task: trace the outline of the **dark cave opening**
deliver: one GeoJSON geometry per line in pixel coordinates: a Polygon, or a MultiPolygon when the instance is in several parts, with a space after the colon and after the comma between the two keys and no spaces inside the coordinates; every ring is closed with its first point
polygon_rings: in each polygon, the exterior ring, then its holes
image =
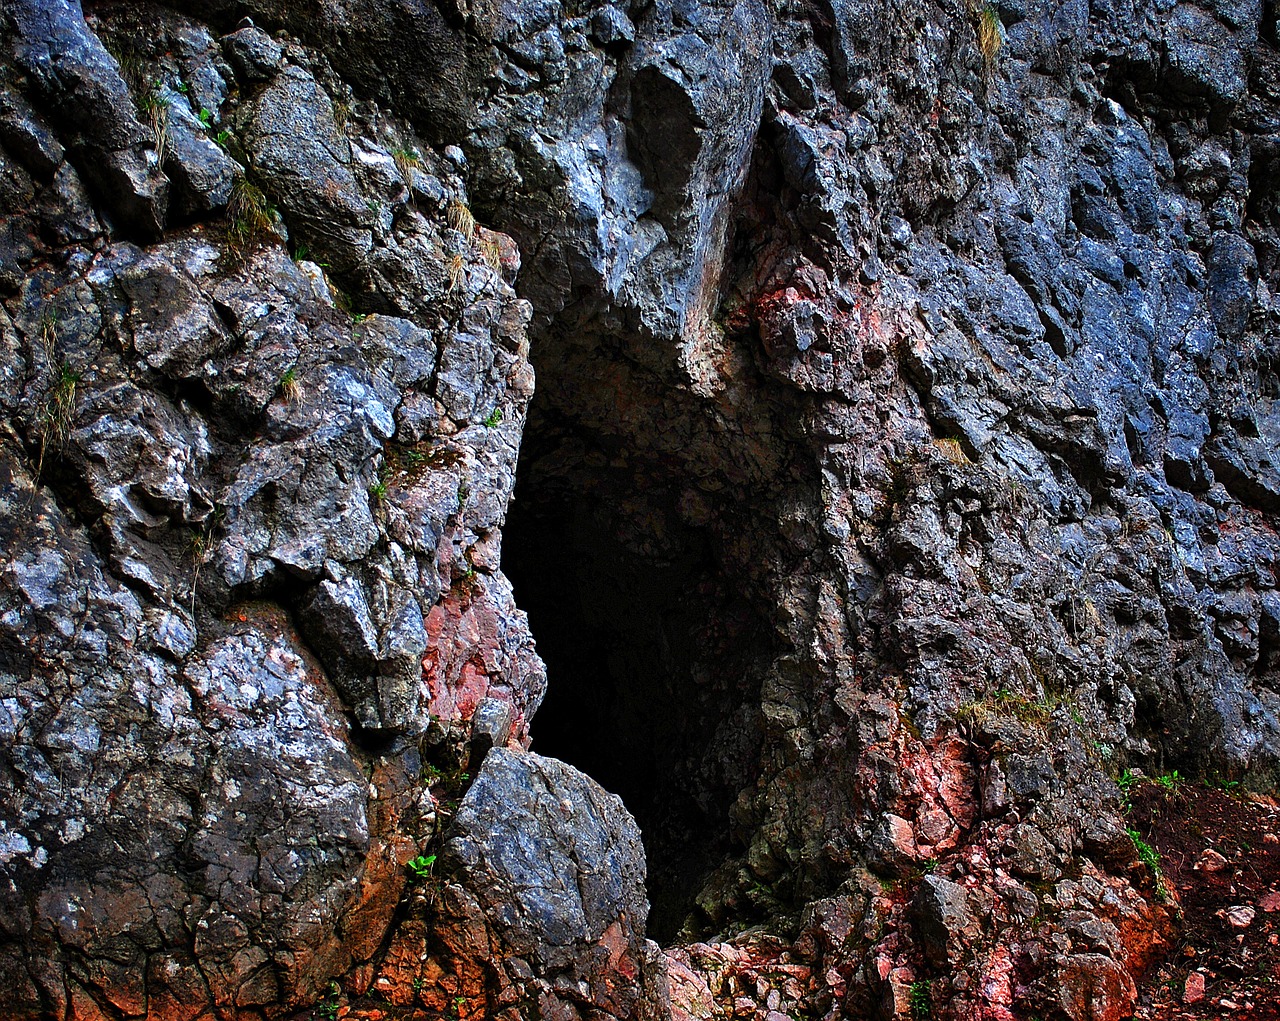
{"type": "Polygon", "coordinates": [[[759,756],[758,665],[767,661],[766,629],[720,562],[713,530],[688,525],[681,516],[679,486],[637,467],[609,468],[605,457],[569,425],[534,413],[526,429],[515,492],[504,532],[503,569],[513,583],[517,604],[529,614],[531,630],[548,671],[548,693],[532,724],[533,751],[571,763],[621,798],[641,828],[648,863],[649,937],[669,943],[692,916],[697,929],[695,897],[711,872],[734,854],[729,811],[739,792],[754,780],[759,756]]]}

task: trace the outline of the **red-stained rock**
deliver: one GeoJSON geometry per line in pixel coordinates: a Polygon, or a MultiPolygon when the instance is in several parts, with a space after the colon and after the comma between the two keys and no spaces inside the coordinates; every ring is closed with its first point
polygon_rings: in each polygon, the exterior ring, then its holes
{"type": "Polygon", "coordinates": [[[1059,987],[1058,1002],[1070,1021],[1119,1021],[1131,1017],[1137,997],[1137,990],[1132,977],[1124,967],[1107,957],[1096,954],[1077,954],[1059,960],[1055,967],[1059,987]]]}
{"type": "Polygon", "coordinates": [[[1210,873],[1215,873],[1224,869],[1227,865],[1227,859],[1213,848],[1207,848],[1200,856],[1193,867],[1195,870],[1210,873]]]}

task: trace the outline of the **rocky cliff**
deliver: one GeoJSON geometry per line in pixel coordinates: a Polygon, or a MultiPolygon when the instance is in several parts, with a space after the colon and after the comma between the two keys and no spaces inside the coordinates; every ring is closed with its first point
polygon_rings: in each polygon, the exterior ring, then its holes
{"type": "Polygon", "coordinates": [[[379,1001],[383,1016],[526,1019],[802,1018],[1119,1019],[1140,1008],[1140,986],[1178,938],[1178,901],[1128,831],[1115,778],[1139,768],[1274,789],[1280,778],[1280,304],[1280,26],[1271,0],[873,3],[856,0],[169,1],[8,0],[0,19],[0,992],[13,1019],[270,1019],[379,1001]]]}

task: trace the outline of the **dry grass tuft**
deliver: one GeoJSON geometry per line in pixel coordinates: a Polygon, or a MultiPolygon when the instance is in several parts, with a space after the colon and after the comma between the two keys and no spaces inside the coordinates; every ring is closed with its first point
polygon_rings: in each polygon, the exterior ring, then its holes
{"type": "Polygon", "coordinates": [[[460,232],[469,242],[475,236],[476,222],[471,212],[465,204],[455,199],[449,203],[447,211],[447,220],[449,227],[460,232]]]}
{"type": "Polygon", "coordinates": [[[937,438],[932,441],[933,446],[950,462],[959,466],[964,466],[972,463],[967,456],[958,440],[951,438],[937,438]]]}
{"type": "Polygon", "coordinates": [[[487,231],[480,241],[479,246],[481,254],[485,262],[496,272],[502,272],[502,247],[496,236],[487,231]]]}
{"type": "Polygon", "coordinates": [[[302,394],[301,384],[297,376],[296,367],[289,367],[282,376],[279,385],[279,392],[288,404],[296,404],[301,400],[302,394]]]}
{"type": "Polygon", "coordinates": [[[988,67],[993,67],[997,55],[1002,45],[1002,25],[996,8],[989,3],[983,3],[978,12],[977,37],[979,48],[988,67]]]}
{"type": "Polygon", "coordinates": [[[465,259],[460,255],[453,255],[448,261],[446,265],[446,269],[449,281],[449,287],[450,291],[455,291],[459,288],[464,278],[465,270],[465,259]]]}
{"type": "Polygon", "coordinates": [[[40,450],[35,477],[40,478],[47,455],[51,450],[56,454],[61,452],[69,436],[73,422],[81,374],[72,369],[69,363],[64,362],[55,381],[49,391],[39,420],[40,450]]]}
{"type": "Polygon", "coordinates": [[[391,155],[399,173],[407,186],[412,187],[414,170],[422,166],[422,159],[418,150],[413,148],[400,148],[391,151],[391,155]]]}

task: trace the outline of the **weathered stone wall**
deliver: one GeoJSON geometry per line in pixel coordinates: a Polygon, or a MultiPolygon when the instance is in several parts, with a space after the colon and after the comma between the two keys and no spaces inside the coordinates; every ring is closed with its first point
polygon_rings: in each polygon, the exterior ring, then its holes
{"type": "MultiPolygon", "coordinates": [[[[4,569],[0,576],[1,973],[8,1000],[27,1016],[273,1016],[327,996],[331,980],[430,1011],[532,1017],[905,1015],[914,990],[940,1018],[1127,1017],[1145,968],[1169,946],[1174,914],[1125,833],[1113,778],[1126,766],[1178,768],[1274,788],[1280,751],[1277,421],[1277,24],[1271,4],[887,3],[419,4],[393,0],[97,5],[19,0],[4,8],[0,116],[4,569]],[[616,680],[641,690],[649,663],[663,663],[672,702],[671,781],[726,833],[702,866],[679,944],[662,956],[644,941],[643,855],[625,810],[570,768],[522,752],[547,679],[499,566],[502,529],[533,385],[530,357],[540,372],[524,465],[533,505],[586,507],[593,520],[560,551],[566,582],[618,618],[644,599],[621,644],[689,650],[676,661],[621,655],[616,680]],[[613,591],[599,549],[661,565],[699,549],[694,622],[664,593],[613,591]]],[[[684,822],[645,836],[676,849],[684,822]]]]}

